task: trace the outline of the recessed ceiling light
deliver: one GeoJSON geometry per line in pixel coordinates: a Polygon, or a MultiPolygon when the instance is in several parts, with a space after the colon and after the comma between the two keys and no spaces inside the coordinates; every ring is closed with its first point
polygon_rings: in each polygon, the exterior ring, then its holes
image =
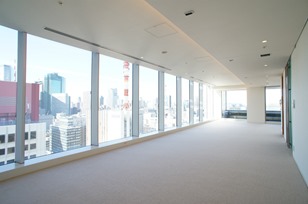
{"type": "Polygon", "coordinates": [[[269,65],[266,64],[263,66],[267,67],[269,65]]]}
{"type": "Polygon", "coordinates": [[[145,57],[142,56],[139,58],[143,59],[145,57]]]}
{"type": "Polygon", "coordinates": [[[267,43],[267,40],[263,40],[262,43],[267,43]]]}

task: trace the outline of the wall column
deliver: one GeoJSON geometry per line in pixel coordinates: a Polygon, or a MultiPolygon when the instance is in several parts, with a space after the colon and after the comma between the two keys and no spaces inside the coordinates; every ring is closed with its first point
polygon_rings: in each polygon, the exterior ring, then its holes
{"type": "Polygon", "coordinates": [[[19,31],[18,32],[18,50],[17,73],[17,87],[16,110],[16,134],[15,141],[16,139],[15,150],[15,162],[18,163],[23,164],[24,162],[25,138],[25,106],[26,84],[26,70],[27,48],[27,33],[19,31]]]}

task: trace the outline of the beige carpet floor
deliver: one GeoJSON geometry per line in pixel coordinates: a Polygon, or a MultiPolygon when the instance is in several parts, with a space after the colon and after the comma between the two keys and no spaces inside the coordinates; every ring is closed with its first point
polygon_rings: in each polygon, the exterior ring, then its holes
{"type": "Polygon", "coordinates": [[[36,204],[84,204],[91,203],[114,204],[204,204],[308,204],[308,189],[280,133],[280,126],[273,124],[249,124],[245,121],[235,120],[220,120],[153,140],[108,152],[103,154],[80,160],[19,177],[0,183],[0,203],[5,204],[9,203],[14,204],[23,203],[36,204]]]}

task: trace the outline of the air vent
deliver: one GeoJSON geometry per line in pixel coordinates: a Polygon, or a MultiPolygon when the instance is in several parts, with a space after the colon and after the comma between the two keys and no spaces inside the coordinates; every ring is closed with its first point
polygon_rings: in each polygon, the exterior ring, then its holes
{"type": "Polygon", "coordinates": [[[261,54],[260,57],[267,57],[271,55],[272,54],[269,53],[265,54],[261,54]]]}
{"type": "Polygon", "coordinates": [[[160,68],[163,69],[171,71],[173,70],[152,62],[132,56],[133,55],[126,54],[122,52],[117,51],[112,49],[86,40],[69,34],[56,30],[51,28],[45,27],[44,30],[57,34],[63,36],[79,41],[85,43],[101,48],[109,51],[115,53],[128,57],[135,60],[144,62],[160,68]]]}
{"type": "Polygon", "coordinates": [[[189,16],[193,14],[194,12],[194,10],[190,10],[190,11],[185,12],[185,16],[189,16]]]}

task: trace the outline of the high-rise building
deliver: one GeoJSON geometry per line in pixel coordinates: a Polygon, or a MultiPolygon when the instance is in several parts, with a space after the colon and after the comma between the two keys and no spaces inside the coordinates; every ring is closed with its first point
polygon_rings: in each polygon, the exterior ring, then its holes
{"type": "Polygon", "coordinates": [[[86,121],[85,117],[81,115],[77,115],[67,116],[65,114],[61,113],[62,114],[57,114],[54,124],[50,126],[51,146],[51,151],[54,153],[65,151],[85,146],[86,142],[86,121]]]}
{"type": "Polygon", "coordinates": [[[110,88],[108,94],[109,94],[108,101],[108,108],[115,109],[115,108],[119,108],[118,100],[119,100],[118,92],[117,88],[110,88]]]}
{"type": "Polygon", "coordinates": [[[13,67],[9,65],[5,65],[5,64],[0,66],[0,80],[3,81],[16,81],[16,69],[13,67]]]}
{"type": "Polygon", "coordinates": [[[100,96],[99,103],[100,107],[103,107],[104,103],[104,97],[102,96],[100,96]]]}
{"type": "Polygon", "coordinates": [[[64,77],[60,76],[56,73],[50,73],[45,76],[44,80],[42,96],[41,108],[44,109],[46,114],[50,114],[53,112],[51,107],[52,99],[52,94],[59,93],[65,93],[66,91],[66,81],[64,77]]]}
{"type": "Polygon", "coordinates": [[[63,113],[67,115],[71,114],[70,113],[70,98],[67,93],[55,93],[51,94],[51,113],[52,115],[56,115],[58,113],[63,113]]]}

